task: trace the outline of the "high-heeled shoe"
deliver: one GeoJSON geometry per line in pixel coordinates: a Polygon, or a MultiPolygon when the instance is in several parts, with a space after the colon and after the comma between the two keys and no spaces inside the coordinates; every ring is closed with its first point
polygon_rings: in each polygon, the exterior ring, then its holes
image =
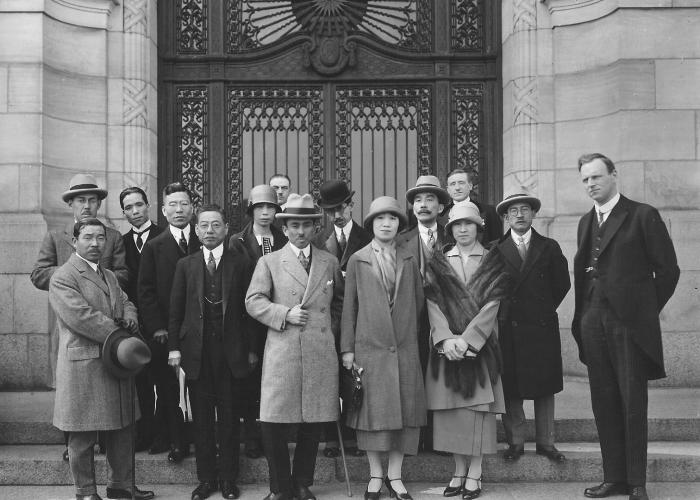
{"type": "MultiPolygon", "coordinates": [[[[364,500],[378,500],[380,497],[382,483],[380,483],[380,489],[375,492],[370,492],[369,489],[369,483],[364,495],[364,500]]],[[[370,483],[372,479],[378,479],[383,480],[383,478],[382,477],[370,476],[370,483]]]]}
{"type": "Polygon", "coordinates": [[[402,481],[402,478],[388,479],[388,475],[384,480],[385,485],[387,486],[391,498],[397,498],[401,500],[413,500],[413,498],[408,492],[404,493],[397,493],[391,485],[391,482],[398,481],[402,481]]]}
{"type": "Polygon", "coordinates": [[[463,489],[462,496],[462,500],[471,500],[479,497],[482,491],[481,484],[481,477],[477,478],[474,478],[467,476],[467,479],[471,479],[477,482],[477,488],[473,490],[466,489],[466,485],[463,489]]]}
{"type": "Polygon", "coordinates": [[[452,481],[449,482],[443,493],[443,497],[449,497],[458,496],[462,492],[466,480],[466,476],[452,476],[455,478],[461,479],[459,486],[451,486],[450,484],[452,481]]]}

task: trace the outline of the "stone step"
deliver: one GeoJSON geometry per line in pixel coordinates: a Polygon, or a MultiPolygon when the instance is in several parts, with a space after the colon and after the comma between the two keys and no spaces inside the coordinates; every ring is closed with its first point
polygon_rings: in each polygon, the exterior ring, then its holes
{"type": "MultiPolygon", "coordinates": [[[[0,394],[0,444],[59,444],[63,442],[63,434],[51,425],[54,392],[5,392],[0,394]]],[[[654,441],[700,441],[700,388],[664,388],[649,389],[649,440],[654,441]]],[[[566,378],[564,386],[564,391],[556,396],[556,410],[555,433],[557,442],[596,442],[598,439],[590,403],[589,387],[585,379],[566,378]]],[[[525,402],[525,412],[529,420],[527,428],[528,440],[533,440],[535,432],[534,427],[532,401],[525,402]]],[[[498,438],[500,442],[506,441],[502,426],[499,420],[498,438]]]]}
{"type": "MultiPolygon", "coordinates": [[[[484,458],[484,481],[498,483],[521,482],[596,482],[602,478],[602,465],[599,447],[591,443],[566,443],[559,446],[568,458],[563,464],[555,464],[543,457],[536,455],[532,446],[526,447],[526,454],[516,463],[505,463],[501,452],[484,458]]],[[[0,485],[72,485],[68,464],[60,459],[64,447],[55,445],[9,445],[0,447],[0,485]]],[[[648,477],[649,482],[677,482],[700,481],[700,443],[694,442],[649,442],[648,477]]],[[[196,484],[195,461],[191,456],[178,465],[168,463],[165,454],[154,456],[139,452],[136,458],[137,484],[196,484]]],[[[449,480],[455,463],[451,457],[428,453],[404,459],[403,476],[406,481],[442,484],[449,480]]],[[[267,463],[264,458],[252,460],[242,457],[239,479],[242,484],[265,484],[268,479],[267,463]]],[[[315,482],[321,484],[344,480],[342,458],[330,459],[318,454],[315,482]]],[[[351,482],[365,482],[369,474],[367,459],[363,457],[348,457],[347,466],[351,482]]],[[[103,454],[96,457],[96,469],[99,483],[105,483],[105,460],[103,454]]]]}

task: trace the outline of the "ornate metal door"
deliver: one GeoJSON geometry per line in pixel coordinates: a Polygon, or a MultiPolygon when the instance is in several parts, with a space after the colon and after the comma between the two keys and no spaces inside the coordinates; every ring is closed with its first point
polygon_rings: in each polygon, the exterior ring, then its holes
{"type": "Polygon", "coordinates": [[[319,186],[328,178],[340,177],[348,181],[356,192],[356,219],[361,219],[373,197],[388,194],[401,199],[420,174],[435,173],[444,181],[446,172],[457,166],[479,172],[481,197],[493,203],[500,195],[500,2],[471,0],[178,0],[171,4],[159,3],[159,180],[161,185],[180,178],[193,189],[197,202],[212,201],[224,205],[235,228],[242,222],[245,205],[244,197],[253,185],[266,182],[274,172],[286,172],[292,180],[292,191],[318,193],[319,186]]]}

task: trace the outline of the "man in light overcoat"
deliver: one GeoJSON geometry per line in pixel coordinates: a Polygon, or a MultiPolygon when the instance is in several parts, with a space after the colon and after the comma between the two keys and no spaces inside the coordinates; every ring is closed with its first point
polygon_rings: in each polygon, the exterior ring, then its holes
{"type": "Polygon", "coordinates": [[[246,307],[250,315],[268,327],[263,359],[260,415],[263,446],[269,467],[271,492],[266,498],[270,500],[292,499],[307,500],[316,498],[307,488],[312,485],[318,445],[324,422],[337,420],[339,415],[338,390],[338,359],[334,340],[338,334],[343,296],[342,274],[336,257],[310,244],[314,231],[314,221],[322,216],[316,210],[311,195],[291,194],[284,211],[275,216],[283,221],[285,234],[290,242],[282,249],[259,258],[246,298],[246,307]],[[300,424],[293,466],[290,472],[287,442],[288,424],[300,424]]]}

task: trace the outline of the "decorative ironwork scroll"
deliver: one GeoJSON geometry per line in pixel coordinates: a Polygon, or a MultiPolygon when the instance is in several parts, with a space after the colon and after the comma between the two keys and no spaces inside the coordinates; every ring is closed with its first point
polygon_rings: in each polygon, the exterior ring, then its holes
{"type": "Polygon", "coordinates": [[[226,202],[226,208],[235,227],[243,217],[243,203],[244,185],[249,188],[255,183],[265,183],[272,174],[278,172],[287,173],[292,179],[293,189],[303,192],[309,192],[316,197],[320,195],[319,188],[325,179],[323,135],[323,96],[321,87],[306,88],[228,88],[227,93],[226,202]]]}
{"type": "Polygon", "coordinates": [[[193,205],[197,206],[207,200],[208,190],[208,142],[209,138],[208,123],[208,93],[206,87],[178,87],[177,92],[177,118],[179,123],[177,158],[180,169],[181,181],[191,190],[193,205]]]}
{"type": "Polygon", "coordinates": [[[451,0],[451,31],[452,49],[458,51],[479,51],[483,50],[484,44],[484,23],[483,4],[485,0],[451,0]]]}
{"type": "Polygon", "coordinates": [[[453,85],[452,90],[453,110],[454,150],[453,155],[455,167],[478,172],[480,156],[480,126],[483,120],[483,106],[484,86],[481,82],[472,84],[453,85]]]}
{"type": "Polygon", "coordinates": [[[208,0],[178,0],[177,9],[177,27],[176,31],[177,37],[177,50],[179,54],[204,54],[207,52],[208,36],[208,0]]]}

